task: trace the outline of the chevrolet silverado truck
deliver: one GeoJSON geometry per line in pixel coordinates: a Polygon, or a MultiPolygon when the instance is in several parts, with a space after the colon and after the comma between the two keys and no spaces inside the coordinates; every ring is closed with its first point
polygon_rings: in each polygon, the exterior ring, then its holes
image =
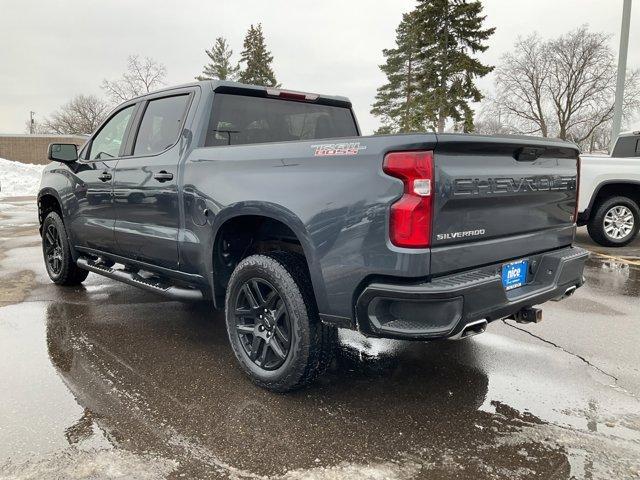
{"type": "Polygon", "coordinates": [[[495,137],[437,133],[361,136],[349,99],[209,80],[163,90],[128,101],[117,107],[80,150],[69,144],[51,144],[37,201],[45,265],[53,283],[76,286],[92,272],[181,301],[210,301],[214,309],[224,309],[229,340],[239,364],[256,384],[274,391],[287,391],[310,383],[330,361],[338,327],[358,330],[367,336],[414,340],[459,339],[483,332],[490,321],[507,318],[530,323],[542,318],[538,304],[567,297],[582,285],[586,251],[572,246],[576,227],[578,148],[567,142],[527,137],[495,137]]]}
{"type": "Polygon", "coordinates": [[[578,226],[586,225],[590,236],[594,241],[603,246],[622,247],[632,242],[637,235],[640,228],[640,131],[622,133],[617,139],[610,156],[604,155],[581,155],[581,165],[579,185],[580,196],[579,203],[578,226]]]}

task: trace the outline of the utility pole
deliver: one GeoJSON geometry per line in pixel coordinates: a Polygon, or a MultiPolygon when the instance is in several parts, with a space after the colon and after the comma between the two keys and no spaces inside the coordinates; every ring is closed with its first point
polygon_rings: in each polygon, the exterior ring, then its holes
{"type": "Polygon", "coordinates": [[[34,127],[35,125],[34,116],[36,112],[32,111],[30,111],[30,118],[29,129],[29,133],[32,134],[34,133],[34,127]]]}
{"type": "Polygon", "coordinates": [[[610,151],[611,153],[621,129],[621,125],[623,104],[625,81],[630,25],[630,19],[632,0],[624,0],[622,18],[620,41],[618,63],[617,77],[614,110],[610,151]]]}

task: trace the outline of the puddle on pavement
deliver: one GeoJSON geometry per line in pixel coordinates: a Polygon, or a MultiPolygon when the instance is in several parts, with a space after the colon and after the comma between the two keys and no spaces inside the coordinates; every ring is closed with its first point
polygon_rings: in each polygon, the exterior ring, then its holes
{"type": "MultiPolygon", "coordinates": [[[[179,304],[91,275],[85,287],[59,289],[42,280],[39,251],[14,243],[1,265],[27,265],[35,271],[27,302],[0,307],[0,379],[0,473],[21,478],[69,478],[85,471],[83,478],[117,478],[117,472],[136,478],[385,478],[623,478],[640,475],[640,427],[638,399],[612,386],[613,380],[577,358],[497,323],[485,334],[466,341],[423,343],[367,339],[352,332],[341,332],[338,353],[330,369],[312,388],[286,395],[275,395],[253,386],[237,368],[227,340],[222,315],[210,312],[208,306],[179,304]]],[[[587,269],[590,285],[607,290],[600,260],[591,260],[587,269]]],[[[620,272],[619,289],[637,296],[637,277],[620,272]]],[[[0,302],[9,294],[0,289],[0,302]]]]}

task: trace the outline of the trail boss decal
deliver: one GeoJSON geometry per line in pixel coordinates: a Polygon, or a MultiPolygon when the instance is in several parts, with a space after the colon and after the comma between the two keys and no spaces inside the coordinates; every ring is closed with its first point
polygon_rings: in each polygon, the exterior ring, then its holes
{"type": "Polygon", "coordinates": [[[360,142],[351,142],[347,143],[339,143],[325,144],[313,145],[310,147],[314,149],[314,156],[334,156],[357,155],[360,150],[366,149],[366,146],[360,144],[360,142]]]}

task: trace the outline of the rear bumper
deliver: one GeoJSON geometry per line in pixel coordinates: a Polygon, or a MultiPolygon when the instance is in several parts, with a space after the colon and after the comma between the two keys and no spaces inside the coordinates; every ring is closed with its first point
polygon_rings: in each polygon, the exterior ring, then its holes
{"type": "Polygon", "coordinates": [[[371,283],[363,290],[356,302],[357,327],[366,335],[379,337],[413,339],[427,339],[456,337],[469,324],[485,318],[487,322],[511,316],[523,308],[562,298],[569,291],[584,284],[583,271],[588,251],[575,247],[567,247],[562,249],[526,257],[529,261],[529,271],[526,285],[510,291],[504,291],[501,278],[501,263],[455,274],[436,278],[429,282],[415,284],[371,283]]]}

